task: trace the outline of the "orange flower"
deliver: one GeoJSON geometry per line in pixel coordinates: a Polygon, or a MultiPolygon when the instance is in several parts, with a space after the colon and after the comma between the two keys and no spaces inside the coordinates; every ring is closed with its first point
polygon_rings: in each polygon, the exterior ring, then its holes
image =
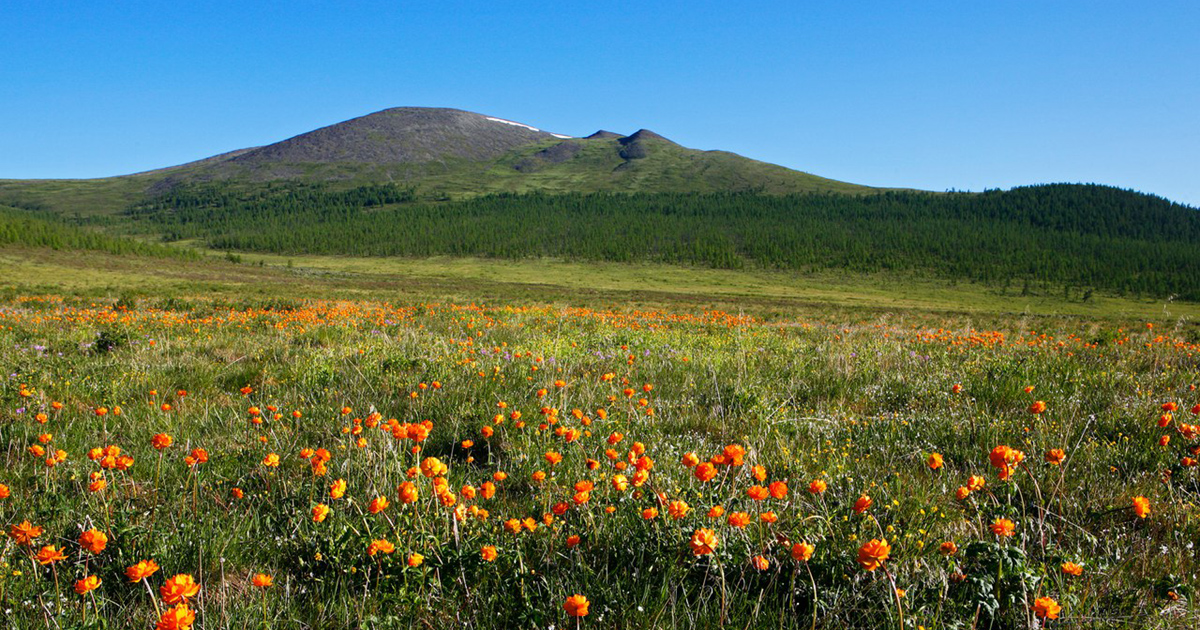
{"type": "Polygon", "coordinates": [[[715,505],[710,508],[707,514],[708,517],[714,519],[719,518],[724,515],[725,511],[723,507],[719,505],[715,505]]]}
{"type": "Polygon", "coordinates": [[[374,556],[379,553],[390,554],[395,551],[394,545],[385,539],[377,539],[379,540],[374,540],[369,544],[367,552],[369,556],[374,556]]]}
{"type": "Polygon", "coordinates": [[[960,486],[956,492],[956,498],[960,500],[965,500],[969,496],[971,491],[965,486],[960,486]]]}
{"type": "Polygon", "coordinates": [[[973,492],[982,490],[985,486],[985,478],[977,475],[971,475],[968,480],[967,488],[973,492]]]}
{"type": "Polygon", "coordinates": [[[1054,599],[1047,597],[1042,597],[1036,599],[1032,608],[1038,618],[1050,620],[1057,619],[1062,607],[1054,599]]]}
{"type": "Polygon", "coordinates": [[[765,487],[756,485],[750,487],[747,491],[747,495],[752,499],[756,501],[761,501],[766,499],[769,495],[769,490],[765,487]]]}
{"type": "Polygon", "coordinates": [[[159,592],[164,603],[173,605],[184,603],[193,598],[197,595],[200,589],[199,585],[195,583],[194,578],[189,574],[178,574],[168,579],[160,588],[159,592]]]}
{"type": "Polygon", "coordinates": [[[348,485],[344,479],[336,479],[331,485],[329,492],[330,498],[335,500],[340,499],[344,496],[348,485]]]}
{"type": "Polygon", "coordinates": [[[791,549],[791,557],[797,561],[802,562],[806,562],[810,560],[815,550],[815,546],[804,542],[800,542],[793,545],[791,549]]]}
{"type": "Polygon", "coordinates": [[[1135,514],[1139,518],[1147,518],[1150,514],[1150,502],[1145,496],[1137,496],[1132,499],[1132,508],[1135,514]]]}
{"type": "Polygon", "coordinates": [[[79,543],[81,547],[93,554],[100,554],[105,548],[109,539],[105,534],[95,529],[86,531],[80,536],[79,543]]]}
{"type": "Polygon", "coordinates": [[[697,465],[693,471],[694,476],[702,482],[708,482],[716,476],[716,468],[710,462],[705,462],[697,465]]]}
{"type": "Polygon", "coordinates": [[[642,515],[643,519],[648,520],[652,520],[658,517],[658,512],[657,508],[651,507],[643,510],[642,515]]]}
{"type": "Polygon", "coordinates": [[[256,588],[265,589],[271,587],[273,584],[273,577],[264,573],[256,573],[252,579],[252,583],[256,588]]]}
{"type": "Polygon", "coordinates": [[[859,548],[857,561],[866,571],[874,571],[880,567],[884,561],[888,559],[890,554],[891,548],[886,539],[873,539],[859,548]]]}
{"type": "Polygon", "coordinates": [[[870,496],[864,494],[857,499],[854,504],[853,509],[856,513],[861,514],[868,510],[873,505],[873,501],[870,496]]]}
{"type": "Polygon", "coordinates": [[[1047,409],[1047,405],[1044,401],[1038,400],[1031,404],[1027,411],[1035,415],[1044,413],[1047,409]]]}
{"type": "Polygon", "coordinates": [[[766,571],[769,567],[769,561],[764,557],[760,555],[755,555],[751,561],[752,565],[756,569],[760,571],[766,571]]]}
{"type": "Polygon", "coordinates": [[[66,559],[66,555],[62,553],[62,549],[52,545],[42,547],[36,555],[36,559],[39,564],[44,566],[52,564],[66,559]]]}
{"type": "Polygon", "coordinates": [[[586,597],[580,594],[576,594],[567,598],[563,606],[568,615],[572,617],[585,617],[588,613],[589,602],[586,597]]]}
{"type": "Polygon", "coordinates": [[[19,524],[11,526],[9,531],[9,535],[18,546],[30,546],[33,539],[39,537],[43,532],[43,528],[33,525],[27,520],[19,524]]]}
{"type": "Polygon", "coordinates": [[[1045,453],[1044,459],[1048,463],[1056,466],[1061,464],[1066,459],[1065,451],[1061,449],[1051,449],[1045,453]]]}
{"type": "Polygon", "coordinates": [[[997,536],[1004,537],[1009,537],[1014,535],[1015,531],[1015,525],[1011,520],[1003,518],[995,519],[990,526],[991,532],[997,536]]]}
{"type": "Polygon", "coordinates": [[[1070,562],[1064,562],[1061,566],[1061,571],[1065,574],[1076,576],[1080,576],[1083,571],[1083,567],[1077,564],[1070,562]]]}
{"type": "Polygon", "coordinates": [[[417,553],[411,553],[407,559],[407,565],[414,568],[419,566],[423,563],[424,559],[424,555],[417,553]]]}
{"type": "Polygon", "coordinates": [[[262,459],[262,464],[267,467],[278,467],[280,464],[280,460],[279,456],[275,453],[269,453],[262,459]]]}
{"type": "Polygon", "coordinates": [[[385,510],[390,506],[390,502],[385,497],[379,496],[371,501],[368,507],[368,511],[372,514],[377,514],[385,510]]]}
{"type": "Polygon", "coordinates": [[[769,486],[769,491],[772,497],[779,500],[782,500],[786,498],[789,490],[787,483],[783,481],[774,481],[769,486]]]}
{"type": "Polygon", "coordinates": [[[679,500],[673,500],[668,503],[668,513],[673,519],[678,520],[684,518],[689,512],[691,508],[685,501],[679,500]]]}
{"type": "Polygon", "coordinates": [[[91,575],[77,581],[74,585],[74,589],[77,594],[82,595],[94,590],[102,583],[99,577],[95,575],[91,575]]]}
{"type": "Polygon", "coordinates": [[[156,630],[190,630],[195,622],[195,616],[194,612],[190,610],[186,604],[180,604],[164,611],[156,625],[156,630]]]}
{"type": "Polygon", "coordinates": [[[491,545],[487,545],[481,548],[481,556],[485,562],[494,562],[498,555],[496,547],[491,545]]]}
{"type": "Polygon", "coordinates": [[[167,448],[172,444],[173,440],[170,435],[163,433],[159,433],[152,437],[151,443],[154,448],[160,450],[167,448]]]}
{"type": "Polygon", "coordinates": [[[827,487],[826,482],[820,479],[815,479],[809,484],[808,491],[813,494],[820,494],[826,491],[827,487]]]}
{"type": "Polygon", "coordinates": [[[398,490],[399,497],[403,504],[414,504],[418,499],[418,488],[411,482],[405,481],[399,485],[398,490]]]}
{"type": "Polygon", "coordinates": [[[330,512],[330,508],[324,504],[317,504],[312,509],[312,520],[318,523],[323,522],[328,516],[330,512]]]}
{"type": "Polygon", "coordinates": [[[152,575],[158,571],[159,567],[154,560],[143,560],[134,565],[127,568],[125,574],[129,581],[135,583],[140,581],[152,575]]]}
{"type": "Polygon", "coordinates": [[[730,514],[727,520],[729,525],[735,527],[742,528],[749,524],[750,520],[749,514],[742,512],[735,512],[730,514]]]}
{"type": "Polygon", "coordinates": [[[930,469],[936,470],[942,467],[944,462],[943,457],[941,454],[935,452],[930,454],[927,460],[927,464],[930,469]]]}
{"type": "Polygon", "coordinates": [[[947,556],[956,554],[958,550],[957,545],[952,541],[948,541],[941,543],[939,549],[940,553],[947,556]]]}
{"type": "Polygon", "coordinates": [[[699,528],[694,531],[689,543],[689,545],[694,555],[705,555],[712,554],[719,543],[719,539],[713,530],[706,528],[699,528]]]}

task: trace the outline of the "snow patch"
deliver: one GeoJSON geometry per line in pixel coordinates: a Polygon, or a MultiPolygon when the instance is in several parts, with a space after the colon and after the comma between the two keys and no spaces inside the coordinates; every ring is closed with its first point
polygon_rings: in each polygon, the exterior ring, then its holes
{"type": "MultiPolygon", "coordinates": [[[[487,120],[524,128],[536,132],[543,132],[543,131],[532,126],[517,122],[493,117],[485,116],[484,118],[487,120]]],[[[571,138],[571,136],[567,135],[551,133],[551,135],[557,138],[571,138]]]]}

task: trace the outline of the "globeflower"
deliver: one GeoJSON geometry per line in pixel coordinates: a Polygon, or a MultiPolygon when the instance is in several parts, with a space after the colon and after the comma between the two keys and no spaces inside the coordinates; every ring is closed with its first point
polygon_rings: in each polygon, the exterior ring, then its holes
{"type": "Polygon", "coordinates": [[[586,597],[580,594],[576,594],[567,598],[563,606],[568,615],[572,617],[585,617],[588,613],[588,608],[590,603],[586,597]]]}
{"type": "Polygon", "coordinates": [[[200,587],[194,580],[190,574],[178,574],[166,580],[159,590],[161,596],[164,603],[173,605],[184,603],[193,598],[199,593],[200,587]]]}
{"type": "Polygon", "coordinates": [[[80,536],[79,543],[82,548],[93,554],[100,554],[105,548],[109,539],[105,534],[95,529],[86,531],[80,536]]]}
{"type": "Polygon", "coordinates": [[[1036,599],[1032,608],[1038,618],[1050,620],[1057,619],[1062,607],[1053,599],[1049,597],[1042,597],[1036,599]]]}
{"type": "Polygon", "coordinates": [[[794,543],[791,549],[791,557],[797,561],[802,562],[806,562],[810,560],[815,550],[815,546],[804,542],[794,543]]]}
{"type": "Polygon", "coordinates": [[[93,574],[77,581],[74,585],[74,589],[77,594],[83,595],[98,588],[101,583],[100,578],[96,575],[93,574]]]}
{"type": "Polygon", "coordinates": [[[152,575],[158,571],[159,567],[154,560],[143,560],[134,565],[127,568],[125,574],[131,583],[136,583],[152,575]]]}
{"type": "Polygon", "coordinates": [[[162,613],[156,626],[156,630],[189,630],[193,625],[195,621],[195,615],[186,604],[180,604],[172,608],[168,609],[162,613]]]}
{"type": "Polygon", "coordinates": [[[1011,520],[1003,518],[997,518],[990,526],[991,532],[997,536],[1004,537],[1009,537],[1014,535],[1015,531],[1015,525],[1011,520]]]}
{"type": "Polygon", "coordinates": [[[886,539],[872,539],[861,547],[858,552],[858,556],[857,560],[864,569],[872,572],[882,566],[883,562],[889,558],[891,548],[886,539]]]}
{"type": "Polygon", "coordinates": [[[689,543],[689,545],[694,555],[705,555],[712,554],[719,543],[719,539],[713,530],[706,528],[699,528],[694,531],[689,543]]]}
{"type": "Polygon", "coordinates": [[[1132,510],[1138,518],[1147,518],[1150,514],[1150,500],[1143,496],[1137,496],[1132,499],[1132,510]]]}

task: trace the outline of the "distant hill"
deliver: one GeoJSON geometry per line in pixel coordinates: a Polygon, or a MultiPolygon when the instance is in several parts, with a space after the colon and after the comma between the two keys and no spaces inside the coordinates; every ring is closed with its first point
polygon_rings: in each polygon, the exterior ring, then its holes
{"type": "Polygon", "coordinates": [[[625,136],[603,130],[580,139],[492,116],[445,108],[402,107],[389,109],[318,129],[266,146],[241,149],[184,164],[124,176],[84,180],[0,180],[0,202],[76,215],[91,216],[117,213],[146,194],[156,195],[184,183],[219,181],[244,188],[271,181],[297,183],[328,182],[345,187],[384,182],[402,184],[429,198],[459,198],[498,192],[680,192],[753,191],[775,194],[806,192],[872,193],[877,189],[825,178],[725,152],[688,149],[646,129],[625,136]]]}
{"type": "Polygon", "coordinates": [[[836,181],[724,152],[689,149],[645,128],[626,135],[602,130],[581,138],[553,133],[521,123],[455,109],[406,107],[390,109],[319,129],[269,145],[238,150],[186,164],[126,176],[88,180],[0,180],[0,203],[21,208],[29,216],[64,218],[80,226],[147,239],[194,242],[217,249],[271,252],[288,255],[551,257],[583,260],[654,261],[731,268],[750,266],[797,271],[844,269],[861,272],[908,270],[980,282],[1022,292],[1055,288],[1082,297],[1095,290],[1200,300],[1200,214],[1195,209],[1138,192],[1093,185],[1059,184],[973,194],[888,190],[836,181]]]}

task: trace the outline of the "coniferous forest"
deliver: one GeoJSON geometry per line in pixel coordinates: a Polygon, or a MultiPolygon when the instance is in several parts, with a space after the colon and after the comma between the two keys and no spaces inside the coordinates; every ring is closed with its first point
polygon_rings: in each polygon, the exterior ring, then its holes
{"type": "Polygon", "coordinates": [[[825,194],[763,195],[752,192],[696,193],[495,194],[451,202],[420,201],[414,190],[391,184],[335,190],[324,184],[279,186],[240,191],[215,184],[191,184],[132,206],[127,213],[143,231],[161,234],[165,240],[199,239],[214,248],[288,254],[329,254],[359,256],[475,256],[509,258],[543,257],[603,261],[651,261],[728,268],[758,267],[790,270],[913,271],[1000,286],[1018,293],[1032,286],[1059,286],[1084,294],[1096,289],[1122,294],[1200,299],[1200,211],[1158,197],[1105,186],[1055,184],[973,193],[890,192],[867,195],[825,194]]]}

